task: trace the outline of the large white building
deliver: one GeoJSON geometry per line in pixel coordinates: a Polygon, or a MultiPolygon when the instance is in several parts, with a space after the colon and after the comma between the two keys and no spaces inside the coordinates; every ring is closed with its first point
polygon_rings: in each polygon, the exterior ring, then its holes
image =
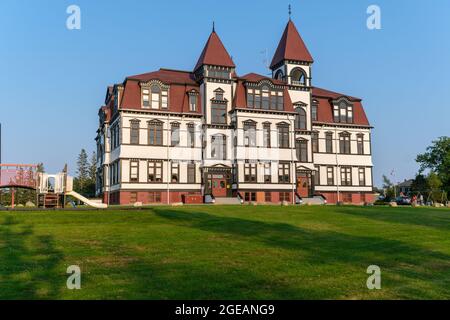
{"type": "Polygon", "coordinates": [[[166,69],[128,77],[121,83],[108,88],[104,105],[99,111],[99,128],[97,132],[98,167],[97,192],[109,204],[201,202],[231,198],[248,202],[273,203],[286,201],[297,204],[301,198],[322,197],[329,202],[363,203],[373,201],[372,188],[371,128],[361,103],[361,99],[315,87],[311,84],[313,59],[292,21],[289,21],[271,63],[272,77],[255,74],[237,75],[235,65],[214,29],[193,71],[180,71],[166,69]]]}

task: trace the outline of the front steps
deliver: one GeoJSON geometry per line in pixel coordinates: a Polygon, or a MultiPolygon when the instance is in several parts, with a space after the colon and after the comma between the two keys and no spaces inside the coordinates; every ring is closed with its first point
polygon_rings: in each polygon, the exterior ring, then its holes
{"type": "Polygon", "coordinates": [[[301,204],[306,205],[324,205],[326,204],[326,200],[323,197],[319,196],[313,196],[315,197],[307,198],[302,198],[302,200],[301,204]]]}
{"type": "Polygon", "coordinates": [[[236,197],[237,198],[232,197],[234,198],[215,198],[215,205],[241,205],[241,201],[240,199],[236,197]]]}

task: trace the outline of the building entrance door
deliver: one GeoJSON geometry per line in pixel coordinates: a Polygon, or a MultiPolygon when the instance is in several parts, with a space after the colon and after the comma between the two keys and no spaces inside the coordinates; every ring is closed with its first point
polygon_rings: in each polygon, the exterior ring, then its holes
{"type": "Polygon", "coordinates": [[[310,188],[310,176],[305,172],[301,172],[298,174],[297,181],[297,193],[298,193],[300,197],[305,198],[309,197],[311,195],[309,194],[310,188]]]}
{"type": "Polygon", "coordinates": [[[227,197],[227,180],[225,176],[221,175],[213,175],[212,180],[212,193],[214,197],[227,197]]]}

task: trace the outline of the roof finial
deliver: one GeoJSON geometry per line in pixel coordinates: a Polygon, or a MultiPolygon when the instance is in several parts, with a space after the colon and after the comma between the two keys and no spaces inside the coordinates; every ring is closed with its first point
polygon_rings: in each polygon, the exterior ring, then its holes
{"type": "Polygon", "coordinates": [[[291,4],[289,4],[288,9],[289,17],[289,21],[291,21],[291,16],[292,12],[291,8],[291,4]]]}
{"type": "Polygon", "coordinates": [[[215,33],[215,21],[213,21],[213,28],[212,32],[215,33]]]}

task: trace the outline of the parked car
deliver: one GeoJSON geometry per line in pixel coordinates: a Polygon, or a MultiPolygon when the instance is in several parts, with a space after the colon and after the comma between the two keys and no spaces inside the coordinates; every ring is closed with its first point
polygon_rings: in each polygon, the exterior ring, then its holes
{"type": "Polygon", "coordinates": [[[405,196],[401,196],[396,198],[396,203],[399,205],[411,205],[411,198],[405,196]]]}

